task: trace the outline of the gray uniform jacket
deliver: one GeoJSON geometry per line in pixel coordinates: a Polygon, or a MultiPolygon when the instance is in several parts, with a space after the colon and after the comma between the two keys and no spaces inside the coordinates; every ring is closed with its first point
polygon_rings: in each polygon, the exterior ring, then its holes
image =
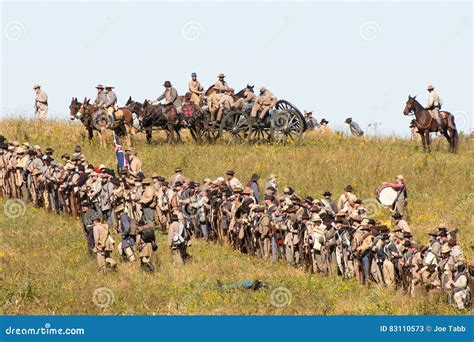
{"type": "Polygon", "coordinates": [[[106,94],[103,90],[101,93],[98,93],[96,98],[94,102],[95,105],[99,107],[101,107],[105,104],[106,100],[106,94]]]}
{"type": "MultiPolygon", "coordinates": [[[[181,106],[181,102],[179,99],[177,90],[173,87],[172,87],[169,89],[169,101],[166,102],[173,103],[174,106],[177,107],[181,106]]],[[[165,90],[156,100],[156,101],[160,101],[167,98],[168,97],[166,97],[168,90],[165,90]]]]}
{"type": "Polygon", "coordinates": [[[349,124],[352,135],[357,136],[363,136],[364,133],[360,127],[356,122],[352,121],[349,124]]]}
{"type": "Polygon", "coordinates": [[[105,101],[104,105],[105,107],[109,107],[115,105],[117,102],[117,98],[116,94],[112,89],[105,94],[105,101]]]}

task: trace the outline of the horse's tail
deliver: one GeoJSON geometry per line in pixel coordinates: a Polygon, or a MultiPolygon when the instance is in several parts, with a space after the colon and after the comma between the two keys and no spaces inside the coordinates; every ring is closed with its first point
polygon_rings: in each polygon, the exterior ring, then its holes
{"type": "Polygon", "coordinates": [[[453,143],[453,152],[456,152],[458,145],[459,137],[455,122],[455,118],[454,115],[450,114],[448,117],[448,128],[451,128],[453,132],[453,137],[452,135],[453,143]]]}

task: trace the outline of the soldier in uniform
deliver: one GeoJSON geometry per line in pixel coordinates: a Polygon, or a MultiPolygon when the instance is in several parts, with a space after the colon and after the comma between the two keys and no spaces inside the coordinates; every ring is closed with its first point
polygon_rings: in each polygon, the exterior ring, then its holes
{"type": "Polygon", "coordinates": [[[85,200],[81,202],[81,220],[83,225],[84,233],[87,239],[88,252],[92,255],[95,244],[94,242],[93,225],[94,227],[93,217],[97,216],[97,212],[89,207],[89,201],[85,200]]]}
{"type": "Polygon", "coordinates": [[[359,136],[359,137],[364,135],[364,133],[363,131],[358,124],[359,123],[354,122],[351,117],[350,117],[345,120],[345,123],[348,124],[352,135],[353,136],[359,136]]]}
{"type": "Polygon", "coordinates": [[[114,87],[109,84],[108,83],[105,87],[105,92],[104,101],[101,105],[106,109],[107,113],[110,118],[110,122],[109,127],[111,127],[113,122],[115,121],[114,113],[116,109],[117,100],[117,96],[114,90],[113,91],[114,87]]]}
{"type": "Polygon", "coordinates": [[[35,84],[33,88],[36,94],[35,99],[35,112],[36,118],[42,120],[46,119],[47,114],[48,110],[48,96],[45,92],[41,90],[41,86],[39,84],[35,84]]]}
{"type": "Polygon", "coordinates": [[[106,101],[106,94],[104,91],[104,87],[102,84],[98,84],[96,87],[97,91],[97,95],[95,100],[94,101],[94,105],[100,108],[104,107],[104,105],[106,101]]]}
{"type": "Polygon", "coordinates": [[[200,104],[200,100],[204,89],[200,82],[197,79],[197,75],[194,71],[191,75],[192,79],[188,82],[188,87],[189,91],[191,94],[191,100],[195,105],[199,106],[200,104]]]}
{"type": "Polygon", "coordinates": [[[340,211],[347,212],[351,211],[354,208],[356,199],[358,198],[353,194],[353,189],[351,185],[347,185],[345,189],[344,193],[339,197],[338,204],[337,204],[340,211]]]}
{"type": "Polygon", "coordinates": [[[252,87],[247,86],[244,91],[244,96],[240,98],[233,103],[232,108],[238,109],[239,110],[243,110],[247,112],[250,112],[255,102],[256,98],[256,96],[254,92],[252,87]]]}
{"type": "Polygon", "coordinates": [[[264,87],[260,87],[260,95],[256,99],[251,111],[251,120],[257,118],[257,113],[259,113],[257,121],[262,122],[268,112],[272,107],[276,105],[277,101],[277,97],[274,94],[264,87]]]}
{"type": "Polygon", "coordinates": [[[112,259],[112,254],[114,247],[115,242],[111,236],[109,230],[107,226],[100,223],[101,217],[97,214],[92,217],[93,225],[94,247],[93,251],[96,253],[98,265],[100,269],[104,272],[109,268],[116,269],[116,262],[112,259]]]}
{"type": "Polygon", "coordinates": [[[438,94],[434,89],[435,89],[432,85],[428,85],[427,90],[429,93],[427,107],[426,107],[430,112],[431,116],[435,119],[438,125],[441,126],[441,122],[440,111],[442,105],[442,101],[438,94]]]}
{"type": "Polygon", "coordinates": [[[171,251],[172,259],[174,264],[180,265],[184,264],[186,252],[185,253],[186,247],[186,243],[183,234],[184,227],[180,223],[177,215],[172,214],[170,218],[170,224],[169,226],[167,244],[171,251]]]}
{"type": "Polygon", "coordinates": [[[151,179],[145,178],[142,182],[144,189],[140,202],[143,212],[143,218],[146,224],[154,224],[154,220],[156,204],[156,188],[151,183],[151,179]]]}
{"type": "Polygon", "coordinates": [[[129,173],[136,178],[139,173],[143,172],[143,164],[141,160],[137,157],[137,154],[134,148],[131,148],[126,150],[130,163],[130,168],[129,173]]]}

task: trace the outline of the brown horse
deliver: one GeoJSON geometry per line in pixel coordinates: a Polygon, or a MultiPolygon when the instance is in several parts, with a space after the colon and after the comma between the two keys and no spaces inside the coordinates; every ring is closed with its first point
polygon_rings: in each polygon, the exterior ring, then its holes
{"type": "Polygon", "coordinates": [[[85,115],[78,116],[79,109],[81,108],[82,104],[82,103],[77,100],[78,99],[73,97],[71,101],[71,103],[69,107],[70,111],[70,119],[72,120],[76,119],[80,119],[82,123],[85,127],[88,132],[88,140],[92,140],[93,136],[93,132],[94,128],[91,121],[91,115],[85,115]]]}
{"type": "Polygon", "coordinates": [[[414,123],[421,137],[424,150],[430,152],[430,132],[442,132],[448,141],[450,146],[449,151],[456,154],[458,143],[458,133],[455,124],[455,119],[453,115],[446,111],[439,112],[442,117],[440,126],[432,117],[428,109],[424,108],[416,99],[416,96],[413,97],[409,96],[403,114],[407,116],[411,114],[415,116],[415,121],[414,123]]]}
{"type": "Polygon", "coordinates": [[[111,118],[104,109],[98,107],[90,103],[90,99],[85,98],[83,103],[76,115],[83,122],[87,129],[94,129],[98,131],[100,135],[100,142],[102,147],[106,147],[106,129],[109,128],[119,135],[125,135],[126,147],[132,147],[131,137],[135,132],[133,125],[133,114],[127,107],[121,107],[116,110],[114,114],[114,118],[111,118]]]}

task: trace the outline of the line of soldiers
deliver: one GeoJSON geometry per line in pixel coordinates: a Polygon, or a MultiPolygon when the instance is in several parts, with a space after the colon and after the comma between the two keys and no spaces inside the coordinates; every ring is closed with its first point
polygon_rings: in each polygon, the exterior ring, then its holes
{"type": "Polygon", "coordinates": [[[38,144],[32,147],[27,143],[10,142],[0,145],[0,177],[3,196],[21,199],[60,214],[80,215],[89,250],[96,258],[101,270],[116,269],[117,263],[113,257],[116,248],[124,261],[133,262],[138,259],[145,270],[154,272],[153,253],[157,248],[155,230],[168,234],[167,242],[174,264],[184,264],[191,256],[186,252],[193,239],[211,240],[230,245],[241,252],[274,261],[285,260],[288,264],[316,273],[327,275],[336,274],[346,278],[353,278],[368,286],[372,283],[392,287],[400,287],[413,296],[421,289],[445,291],[449,299],[461,310],[471,304],[470,287],[472,267],[468,270],[466,261],[456,239],[456,230],[449,231],[443,224],[430,232],[428,245],[415,243],[408,224],[398,212],[393,214],[394,223],[392,229],[368,217],[364,203],[354,194],[351,186],[347,186],[337,201],[333,201],[331,192],[325,191],[320,199],[310,197],[300,198],[290,186],[280,191],[277,175],[271,175],[261,192],[257,173],[244,185],[230,169],[225,176],[198,182],[188,179],[179,166],[169,180],[155,172],[145,178],[135,151],[128,151],[126,156],[134,166],[131,170],[121,170],[117,173],[104,165],[90,165],[78,145],[72,155],[65,153],[56,161],[53,149],[42,150],[38,144]],[[121,240],[115,248],[117,237],[121,240]]]}

